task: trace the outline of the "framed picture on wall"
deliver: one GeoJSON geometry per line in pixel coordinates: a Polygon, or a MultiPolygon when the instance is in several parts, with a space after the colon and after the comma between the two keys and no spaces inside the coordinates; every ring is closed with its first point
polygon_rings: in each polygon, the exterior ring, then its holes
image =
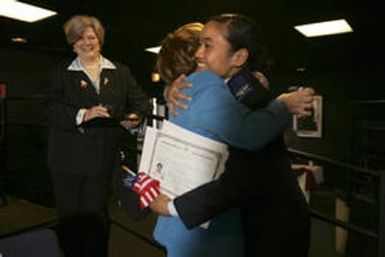
{"type": "Polygon", "coordinates": [[[296,114],[293,119],[293,129],[298,137],[321,138],[322,136],[322,111],[323,99],[321,95],[316,95],[312,104],[313,106],[311,110],[311,115],[307,117],[298,117],[296,114]]]}

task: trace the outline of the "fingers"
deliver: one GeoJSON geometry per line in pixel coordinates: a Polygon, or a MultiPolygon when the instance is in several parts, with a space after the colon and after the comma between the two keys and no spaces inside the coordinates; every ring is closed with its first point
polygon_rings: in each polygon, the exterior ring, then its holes
{"type": "Polygon", "coordinates": [[[313,104],[315,91],[313,88],[307,87],[300,91],[301,95],[299,97],[299,101],[300,101],[298,105],[297,111],[295,112],[299,117],[303,117],[310,116],[312,113],[311,109],[313,108],[313,104]]]}
{"type": "Polygon", "coordinates": [[[160,195],[156,198],[156,200],[161,201],[167,202],[171,200],[167,195],[160,193],[162,194],[158,194],[160,195]]]}
{"type": "Polygon", "coordinates": [[[313,104],[311,100],[310,102],[302,102],[300,105],[301,108],[304,109],[308,110],[312,108],[313,108],[313,104]]]}
{"type": "Polygon", "coordinates": [[[254,73],[254,74],[257,79],[261,84],[264,87],[268,89],[269,87],[269,82],[265,75],[262,73],[257,71],[255,72],[254,73]]]}
{"type": "Polygon", "coordinates": [[[181,74],[172,84],[176,84],[174,85],[179,89],[187,88],[191,88],[192,87],[191,83],[187,83],[186,81],[186,77],[187,78],[185,74],[181,74]]]}
{"type": "Polygon", "coordinates": [[[313,108],[313,104],[315,91],[313,88],[307,87],[302,89],[288,93],[285,93],[279,96],[278,99],[284,102],[291,113],[301,116],[307,116],[311,115],[311,109],[313,108]]]}
{"type": "MultiPolygon", "coordinates": [[[[181,89],[177,86],[173,87],[172,85],[172,88],[169,89],[169,96],[167,100],[170,103],[180,108],[187,109],[187,106],[179,101],[183,100],[191,102],[190,101],[192,100],[191,97],[185,94],[181,93],[181,89]]],[[[182,83],[185,84],[189,84],[187,83],[182,83]]]]}
{"type": "Polygon", "coordinates": [[[128,113],[130,114],[126,115],[125,119],[124,119],[120,121],[120,125],[124,127],[126,129],[132,128],[137,126],[141,123],[141,119],[142,120],[140,115],[136,113],[128,113]]]}
{"type": "Polygon", "coordinates": [[[138,121],[125,120],[121,120],[123,121],[120,121],[120,125],[126,129],[133,128],[139,125],[140,123],[139,119],[138,121]]]}
{"type": "Polygon", "coordinates": [[[178,93],[180,94],[177,94],[177,98],[181,100],[185,100],[189,102],[193,101],[192,100],[192,98],[188,95],[182,93],[178,93]]]}
{"type": "Polygon", "coordinates": [[[177,111],[176,110],[177,107],[183,109],[187,109],[187,105],[183,104],[180,102],[179,102],[178,98],[172,97],[170,97],[167,103],[168,109],[170,114],[174,115],[178,115],[177,111]]]}
{"type": "Polygon", "coordinates": [[[172,96],[174,97],[170,98],[170,103],[174,105],[174,106],[182,109],[186,109],[188,108],[187,105],[183,104],[180,100],[191,101],[191,97],[182,93],[179,93],[174,95],[172,96]]]}
{"type": "Polygon", "coordinates": [[[309,113],[308,109],[312,108],[313,96],[310,91],[297,91],[281,95],[277,98],[284,102],[291,113],[296,114],[301,114],[305,115],[309,113]]]}
{"type": "Polygon", "coordinates": [[[106,107],[99,105],[97,106],[95,106],[91,108],[92,111],[95,117],[108,117],[110,116],[108,112],[108,109],[106,107]]]}
{"type": "Polygon", "coordinates": [[[181,89],[191,87],[191,84],[186,82],[185,83],[186,77],[184,74],[182,74],[169,85],[165,88],[164,96],[167,101],[170,101],[172,97],[173,98],[177,98],[177,96],[180,92],[181,89]]]}
{"type": "Polygon", "coordinates": [[[168,112],[169,114],[174,115],[178,115],[178,114],[175,109],[175,106],[171,103],[168,102],[167,104],[168,112]]]}
{"type": "Polygon", "coordinates": [[[312,112],[311,112],[310,108],[303,107],[299,107],[295,113],[298,117],[305,117],[310,116],[312,112]]]}
{"type": "Polygon", "coordinates": [[[186,80],[186,76],[183,74],[176,79],[170,84],[172,85],[167,86],[164,93],[168,108],[169,108],[169,113],[173,115],[177,115],[176,108],[187,109],[187,105],[181,102],[182,100],[190,102],[192,100],[191,97],[185,94],[181,93],[181,90],[185,88],[190,88],[192,87],[191,83],[187,83],[186,80]]]}
{"type": "Polygon", "coordinates": [[[295,114],[301,116],[309,116],[311,113],[311,109],[313,108],[312,101],[306,101],[303,99],[298,99],[300,100],[296,103],[291,106],[293,106],[292,109],[293,114],[295,114]]]}
{"type": "Polygon", "coordinates": [[[310,95],[314,95],[315,94],[315,90],[313,88],[309,87],[305,87],[302,91],[304,93],[310,95]]]}
{"type": "Polygon", "coordinates": [[[161,215],[168,216],[170,215],[170,213],[168,209],[168,201],[170,201],[170,198],[163,194],[160,194],[155,200],[150,203],[150,208],[152,211],[157,213],[161,215]]]}
{"type": "Polygon", "coordinates": [[[136,113],[129,113],[127,116],[127,120],[136,121],[134,120],[139,120],[139,115],[136,113]]]}
{"type": "Polygon", "coordinates": [[[311,110],[313,107],[313,96],[299,96],[298,99],[298,103],[295,104],[293,108],[296,109],[292,112],[295,114],[301,117],[302,116],[307,116],[311,115],[312,111],[311,110]]]}
{"type": "Polygon", "coordinates": [[[96,105],[98,106],[94,106],[86,111],[84,120],[87,121],[91,120],[92,119],[100,117],[101,118],[106,118],[110,117],[109,113],[107,108],[101,105],[96,105]]]}

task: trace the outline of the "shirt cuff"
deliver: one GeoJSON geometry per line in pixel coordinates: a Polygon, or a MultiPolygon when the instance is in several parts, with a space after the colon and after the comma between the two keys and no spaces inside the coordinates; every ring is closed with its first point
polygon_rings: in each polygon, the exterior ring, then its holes
{"type": "Polygon", "coordinates": [[[175,217],[179,217],[179,216],[174,204],[174,201],[168,201],[167,207],[170,214],[170,215],[175,217]]]}
{"type": "Polygon", "coordinates": [[[76,116],[76,125],[79,125],[83,123],[85,114],[87,110],[87,109],[82,108],[81,110],[80,108],[76,116]]]}

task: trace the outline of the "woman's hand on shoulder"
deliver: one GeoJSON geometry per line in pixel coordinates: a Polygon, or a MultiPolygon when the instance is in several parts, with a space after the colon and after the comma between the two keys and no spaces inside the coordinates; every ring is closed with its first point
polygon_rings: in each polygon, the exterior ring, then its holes
{"type": "Polygon", "coordinates": [[[190,88],[192,87],[191,83],[186,82],[186,75],[182,74],[169,85],[167,85],[164,91],[164,97],[167,102],[168,109],[170,114],[175,115],[177,115],[176,108],[177,107],[184,109],[188,109],[186,105],[181,103],[180,100],[184,100],[191,101],[191,97],[185,94],[181,93],[182,88],[190,88]]]}

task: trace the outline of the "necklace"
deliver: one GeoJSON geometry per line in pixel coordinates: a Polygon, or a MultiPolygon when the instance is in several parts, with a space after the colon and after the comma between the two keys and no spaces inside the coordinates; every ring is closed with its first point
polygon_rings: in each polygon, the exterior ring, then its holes
{"type": "Polygon", "coordinates": [[[92,69],[99,68],[100,66],[100,60],[99,58],[95,61],[91,61],[87,62],[82,60],[80,60],[80,62],[85,69],[92,69]]]}
{"type": "Polygon", "coordinates": [[[86,73],[93,83],[95,84],[99,83],[96,81],[98,81],[100,73],[100,67],[101,63],[100,62],[100,58],[99,58],[95,61],[85,62],[81,60],[80,61],[81,64],[85,70],[86,73]]]}

